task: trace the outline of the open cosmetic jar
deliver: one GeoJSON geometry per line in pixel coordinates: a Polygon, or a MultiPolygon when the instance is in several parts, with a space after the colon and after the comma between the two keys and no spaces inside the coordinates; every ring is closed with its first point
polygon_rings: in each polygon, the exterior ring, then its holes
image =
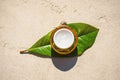
{"type": "Polygon", "coordinates": [[[71,52],[75,50],[76,47],[78,42],[78,38],[76,32],[72,29],[66,25],[64,24],[57,27],[57,28],[52,31],[50,38],[50,43],[52,47],[53,50],[62,55],[66,55],[71,53],[71,52]]]}

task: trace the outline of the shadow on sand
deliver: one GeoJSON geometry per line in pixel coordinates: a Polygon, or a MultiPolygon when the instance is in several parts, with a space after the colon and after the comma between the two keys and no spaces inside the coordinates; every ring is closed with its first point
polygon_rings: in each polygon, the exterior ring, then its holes
{"type": "Polygon", "coordinates": [[[47,58],[51,58],[52,60],[52,62],[56,68],[62,71],[67,71],[71,69],[75,66],[76,63],[78,58],[77,55],[77,47],[73,52],[67,55],[61,55],[57,53],[52,49],[51,51],[52,55],[52,59],[51,57],[44,56],[37,54],[28,52],[24,53],[20,53],[23,54],[29,54],[34,55],[38,57],[47,58]],[[72,56],[76,56],[77,57],[72,57],[72,56]]]}

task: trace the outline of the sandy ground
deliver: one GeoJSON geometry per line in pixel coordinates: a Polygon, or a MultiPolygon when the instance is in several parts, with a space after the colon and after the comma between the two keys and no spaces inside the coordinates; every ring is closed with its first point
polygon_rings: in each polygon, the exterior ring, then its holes
{"type": "Polygon", "coordinates": [[[120,0],[0,0],[0,80],[74,80],[120,80],[120,25],[120,0]],[[28,48],[41,37],[58,25],[63,20],[67,21],[68,23],[75,22],[83,22],[88,23],[92,25],[97,26],[100,30],[94,45],[89,49],[85,51],[83,55],[77,58],[62,59],[58,58],[44,58],[33,55],[27,54],[19,54],[20,49],[26,49],[28,48]]]}

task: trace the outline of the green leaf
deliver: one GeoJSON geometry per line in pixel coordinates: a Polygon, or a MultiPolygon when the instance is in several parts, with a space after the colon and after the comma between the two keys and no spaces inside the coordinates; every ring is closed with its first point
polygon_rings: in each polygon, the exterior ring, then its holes
{"type": "Polygon", "coordinates": [[[72,24],[68,24],[68,26],[75,30],[78,36],[78,44],[75,50],[71,53],[67,55],[61,55],[57,53],[51,48],[50,41],[50,36],[52,31],[51,31],[36,42],[33,46],[28,49],[28,51],[34,53],[39,54],[43,56],[54,57],[72,57],[81,55],[84,51],[92,46],[95,41],[96,37],[98,33],[99,29],[92,26],[88,24],[84,23],[70,23],[72,24]]]}

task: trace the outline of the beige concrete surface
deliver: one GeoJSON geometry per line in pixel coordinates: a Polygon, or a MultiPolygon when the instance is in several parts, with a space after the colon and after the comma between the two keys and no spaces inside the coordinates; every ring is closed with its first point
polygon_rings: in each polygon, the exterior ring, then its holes
{"type": "Polygon", "coordinates": [[[0,0],[0,80],[120,80],[120,25],[120,0],[0,0]],[[26,49],[28,48],[41,37],[58,25],[63,20],[67,21],[68,23],[75,22],[83,22],[88,23],[92,25],[97,26],[100,30],[94,45],[89,49],[85,51],[83,55],[77,58],[65,59],[66,58],[62,59],[57,58],[53,59],[49,58],[44,58],[33,55],[27,54],[19,54],[20,49],[26,49]]]}

